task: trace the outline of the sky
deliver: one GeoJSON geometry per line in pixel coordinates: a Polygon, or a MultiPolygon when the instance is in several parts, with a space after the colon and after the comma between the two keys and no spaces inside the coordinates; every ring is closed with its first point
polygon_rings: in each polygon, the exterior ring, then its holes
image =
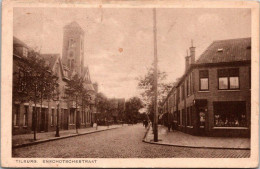
{"type": "MultiPolygon", "coordinates": [[[[128,98],[139,95],[140,91],[137,87],[138,82],[137,78],[146,74],[147,68],[151,66],[154,57],[153,26],[153,16],[152,9],[145,8],[66,8],[14,8],[13,32],[15,36],[33,48],[40,49],[41,53],[59,53],[62,57],[63,27],[73,21],[76,21],[83,29],[85,33],[84,46],[85,44],[85,63],[89,68],[92,82],[97,82],[99,85],[99,91],[104,93],[107,97],[128,98]]],[[[201,53],[215,40],[251,37],[251,13],[250,9],[210,9],[202,8],[198,9],[184,8],[171,8],[157,9],[157,10],[157,34],[158,66],[160,70],[167,73],[167,82],[173,82],[184,73],[185,63],[184,59],[191,44],[191,39],[196,49],[196,59],[198,59],[201,53]]]]}

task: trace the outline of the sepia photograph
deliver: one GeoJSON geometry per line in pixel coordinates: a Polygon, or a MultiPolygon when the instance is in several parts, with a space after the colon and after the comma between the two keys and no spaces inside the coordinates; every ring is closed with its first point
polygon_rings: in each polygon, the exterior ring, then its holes
{"type": "MultiPolygon", "coordinates": [[[[79,6],[40,6],[12,5],[12,19],[9,25],[13,28],[8,33],[9,43],[3,41],[3,45],[10,45],[8,55],[1,56],[10,60],[9,64],[3,60],[1,65],[8,64],[10,74],[4,77],[10,81],[8,90],[1,94],[9,93],[9,108],[4,111],[9,120],[3,118],[2,108],[2,121],[9,125],[2,137],[2,148],[6,139],[10,148],[9,158],[16,160],[6,166],[20,166],[58,167],[66,165],[96,166],[109,167],[98,159],[122,160],[126,159],[161,159],[176,160],[180,159],[203,160],[211,159],[242,160],[256,160],[251,165],[258,165],[258,150],[252,144],[252,137],[258,145],[258,95],[254,97],[253,92],[258,93],[258,81],[254,84],[254,75],[259,75],[259,61],[258,34],[254,38],[252,33],[260,30],[252,22],[253,13],[252,8],[232,7],[166,7],[156,6],[116,7],[100,4],[93,7],[79,6]]],[[[113,164],[112,166],[123,167],[136,166],[129,161],[123,165],[113,164]]],[[[182,166],[193,167],[184,160],[182,166]]],[[[148,167],[154,164],[147,162],[148,167]]],[[[3,132],[3,122],[1,127],[3,132]]]]}

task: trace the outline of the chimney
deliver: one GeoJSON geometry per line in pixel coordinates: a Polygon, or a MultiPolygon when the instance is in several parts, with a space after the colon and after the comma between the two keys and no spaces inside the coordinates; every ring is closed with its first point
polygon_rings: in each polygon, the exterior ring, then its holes
{"type": "Polygon", "coordinates": [[[188,54],[188,49],[187,51],[187,56],[185,58],[185,70],[186,72],[189,68],[190,64],[190,56],[188,54]]]}
{"type": "Polygon", "coordinates": [[[190,64],[194,64],[195,62],[195,47],[193,47],[193,40],[191,40],[190,54],[191,60],[190,64]]]}

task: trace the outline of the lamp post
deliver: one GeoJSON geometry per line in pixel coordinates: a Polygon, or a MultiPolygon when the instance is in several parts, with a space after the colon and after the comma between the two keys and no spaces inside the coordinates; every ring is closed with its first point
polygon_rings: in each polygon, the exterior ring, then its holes
{"type": "Polygon", "coordinates": [[[154,105],[155,103],[154,110],[155,108],[154,115],[154,142],[158,142],[158,111],[157,96],[158,98],[157,93],[157,78],[158,75],[157,68],[158,70],[157,65],[158,67],[157,62],[158,62],[157,55],[157,36],[156,19],[156,10],[157,9],[153,8],[153,23],[154,39],[154,95],[155,93],[154,100],[154,105]]]}
{"type": "Polygon", "coordinates": [[[55,99],[57,106],[57,117],[56,132],[55,137],[60,137],[59,130],[59,125],[60,121],[59,118],[59,114],[60,100],[60,94],[58,90],[57,92],[57,98],[55,99]]]}

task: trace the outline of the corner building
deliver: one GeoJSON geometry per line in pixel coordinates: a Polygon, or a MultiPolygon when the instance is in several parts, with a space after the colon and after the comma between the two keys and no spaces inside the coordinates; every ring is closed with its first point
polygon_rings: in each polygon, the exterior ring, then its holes
{"type": "Polygon", "coordinates": [[[214,41],[202,54],[195,63],[195,47],[190,47],[190,56],[185,56],[185,73],[175,84],[163,103],[162,108],[162,112],[167,115],[169,123],[172,123],[176,129],[189,134],[207,136],[218,136],[241,137],[250,137],[251,100],[251,38],[240,38],[242,39],[237,39],[214,41]]]}

